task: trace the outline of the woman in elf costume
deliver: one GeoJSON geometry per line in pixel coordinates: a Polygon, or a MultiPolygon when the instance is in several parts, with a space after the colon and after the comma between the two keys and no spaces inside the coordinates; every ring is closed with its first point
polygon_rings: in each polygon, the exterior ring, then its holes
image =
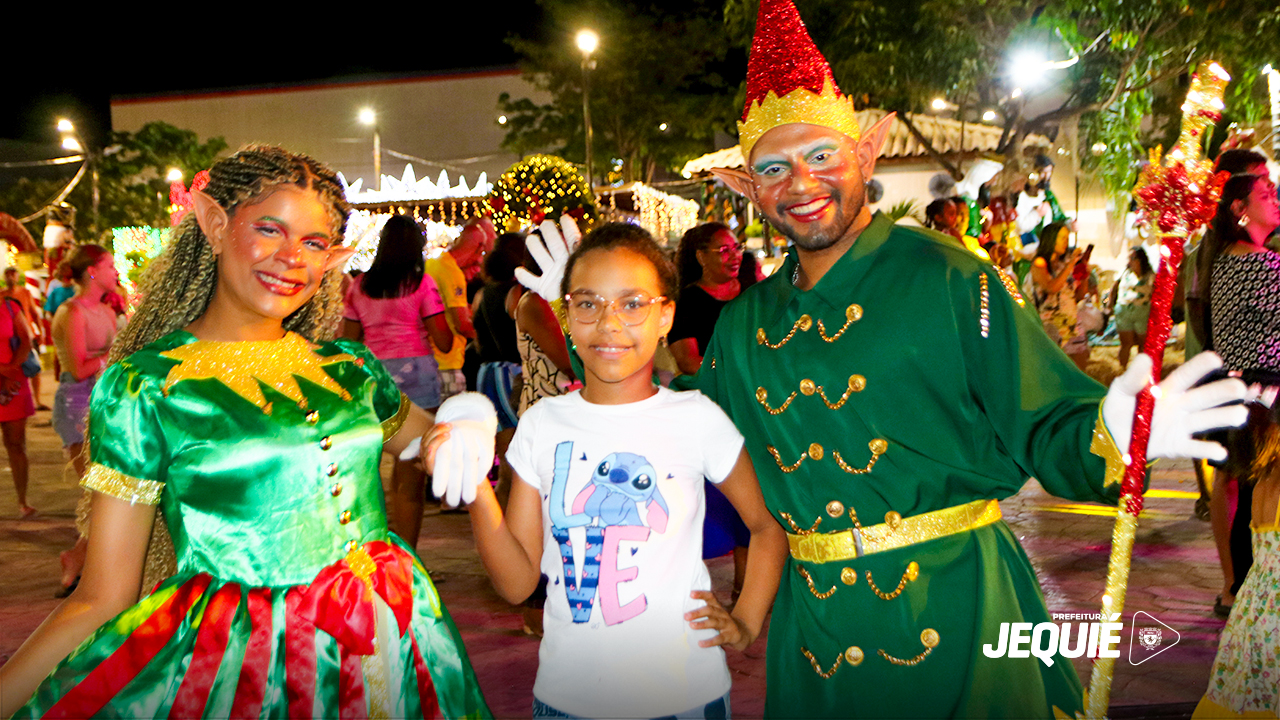
{"type": "Polygon", "coordinates": [[[313,160],[277,148],[253,146],[213,165],[208,184],[143,283],[143,303],[119,338],[90,402],[90,465],[83,484],[94,492],[87,565],[80,585],[0,670],[0,717],[482,717],[489,716],[458,634],[414,552],[388,530],[378,468],[383,451],[397,456],[432,425],[431,417],[407,401],[378,361],[359,343],[330,339],[341,316],[340,269],[352,251],[342,246],[347,208],[337,176],[313,160]],[[134,605],[157,504],[174,542],[178,570],[134,605]]]}

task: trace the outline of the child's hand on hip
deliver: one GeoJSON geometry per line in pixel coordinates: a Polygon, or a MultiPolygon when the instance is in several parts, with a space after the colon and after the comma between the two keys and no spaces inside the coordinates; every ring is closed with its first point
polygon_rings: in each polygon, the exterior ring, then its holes
{"type": "Polygon", "coordinates": [[[743,651],[753,643],[756,637],[742,621],[730,614],[710,591],[692,591],[691,597],[705,601],[706,605],[701,608],[686,613],[685,618],[693,629],[716,629],[720,633],[716,637],[699,641],[699,647],[710,647],[727,645],[739,651],[743,651]]]}

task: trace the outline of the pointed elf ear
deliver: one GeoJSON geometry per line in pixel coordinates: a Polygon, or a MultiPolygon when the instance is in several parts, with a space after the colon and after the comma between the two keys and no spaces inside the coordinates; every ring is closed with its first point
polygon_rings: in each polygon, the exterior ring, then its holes
{"type": "Polygon", "coordinates": [[[218,255],[223,249],[223,236],[229,224],[229,218],[224,208],[213,198],[200,190],[192,190],[191,195],[197,222],[210,246],[214,255],[218,255]]]}
{"type": "Polygon", "coordinates": [[[324,274],[335,268],[340,267],[347,262],[350,257],[355,253],[355,248],[351,247],[337,247],[330,249],[329,256],[324,268],[324,274]]]}
{"type": "Polygon", "coordinates": [[[896,113],[890,112],[864,133],[857,143],[857,155],[860,169],[865,180],[869,180],[873,174],[875,163],[882,150],[890,129],[896,117],[896,113]]]}
{"type": "Polygon", "coordinates": [[[728,168],[712,168],[711,172],[728,187],[735,192],[745,197],[759,207],[759,204],[750,174],[743,170],[728,168]]]}

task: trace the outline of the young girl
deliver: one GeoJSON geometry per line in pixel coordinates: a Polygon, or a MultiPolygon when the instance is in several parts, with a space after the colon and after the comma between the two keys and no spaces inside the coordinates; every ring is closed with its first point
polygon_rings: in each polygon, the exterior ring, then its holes
{"type": "Polygon", "coordinates": [[[497,591],[512,604],[521,602],[535,590],[542,572],[548,576],[544,635],[534,693],[534,717],[648,718],[728,716],[730,679],[721,644],[744,650],[758,635],[777,588],[787,550],[785,535],[767,511],[740,434],[718,407],[697,392],[675,392],[652,384],[654,352],[671,327],[677,283],[675,269],[644,229],[616,222],[593,230],[570,258],[561,285],[567,309],[570,338],[585,367],[584,389],[538,402],[521,419],[507,456],[516,474],[505,516],[488,484],[483,482],[470,512],[478,549],[497,591]],[[719,484],[752,532],[746,584],[732,615],[715,599],[701,554],[704,476],[719,484]]]}
{"type": "Polygon", "coordinates": [[[0,670],[0,717],[468,717],[488,715],[459,637],[422,566],[401,540],[388,532],[378,466],[383,451],[397,456],[432,424],[429,416],[411,404],[367,348],[351,341],[329,341],[341,313],[339,269],[352,251],[342,246],[347,208],[337,176],[314,160],[270,147],[249,147],[212,166],[207,186],[143,281],[142,304],[118,338],[90,402],[90,462],[83,484],[94,491],[86,565],[79,585],[0,670]],[[157,504],[174,542],[177,571],[135,604],[157,504]]]}

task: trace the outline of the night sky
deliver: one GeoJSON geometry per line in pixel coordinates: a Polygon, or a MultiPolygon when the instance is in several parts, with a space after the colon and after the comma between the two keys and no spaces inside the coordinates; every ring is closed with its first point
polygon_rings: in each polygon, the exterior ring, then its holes
{"type": "Polygon", "coordinates": [[[59,11],[57,18],[18,10],[18,21],[7,31],[22,38],[20,45],[8,44],[6,68],[0,76],[0,90],[6,98],[0,113],[0,138],[57,144],[56,118],[69,116],[89,141],[99,145],[109,129],[111,95],[148,94],[246,86],[285,84],[341,78],[412,74],[514,64],[517,58],[503,39],[515,31],[534,38],[547,31],[539,27],[541,12],[532,0],[509,3],[414,3],[412,12],[383,10],[375,4],[354,4],[362,13],[317,10],[319,6],[298,4],[293,10],[234,10],[198,3],[157,6],[153,9],[114,4],[114,13],[80,14],[59,11]],[[191,21],[167,23],[163,18],[177,13],[191,21]]]}

